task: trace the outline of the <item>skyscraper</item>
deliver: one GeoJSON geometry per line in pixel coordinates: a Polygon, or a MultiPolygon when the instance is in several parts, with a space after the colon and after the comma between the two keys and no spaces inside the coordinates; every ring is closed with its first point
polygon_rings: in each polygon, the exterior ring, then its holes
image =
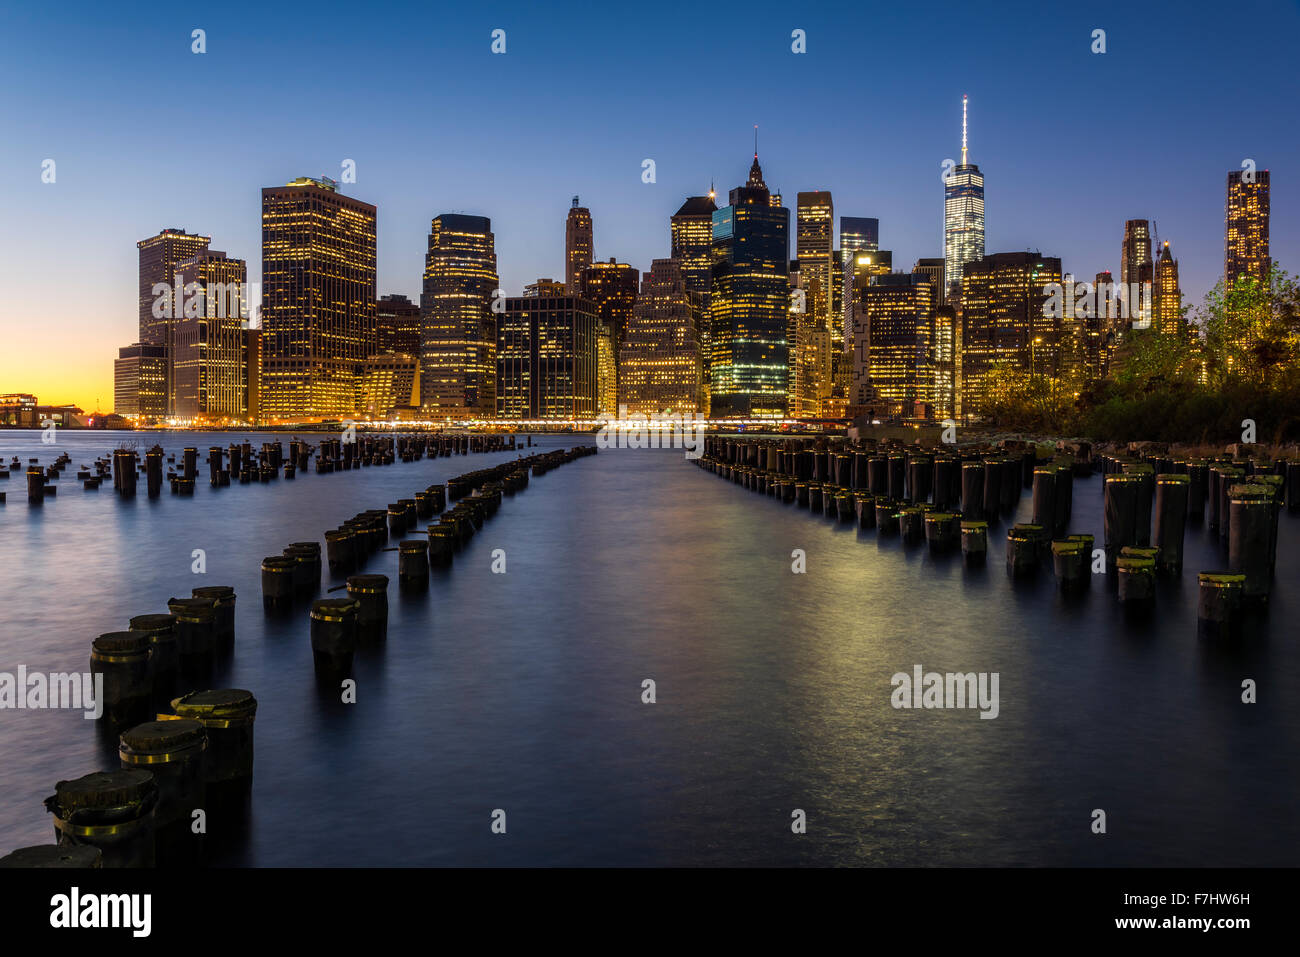
{"type": "Polygon", "coordinates": [[[702,362],[701,410],[707,412],[707,404],[711,330],[708,320],[710,306],[713,262],[712,237],[712,218],[717,209],[715,200],[716,196],[711,184],[709,194],[701,197],[689,197],[671,219],[671,257],[679,262],[686,287],[697,299],[699,324],[696,333],[702,362]]]}
{"type": "Polygon", "coordinates": [[[579,293],[578,286],[582,271],[592,264],[594,251],[593,225],[590,210],[579,205],[579,196],[574,196],[566,221],[565,237],[566,259],[565,283],[568,294],[576,297],[579,293]]]}
{"type": "Polygon", "coordinates": [[[262,253],[262,357],[263,379],[260,398],[262,417],[269,421],[348,417],[355,411],[357,365],[375,352],[376,207],[341,194],[332,180],[301,177],[281,187],[262,189],[263,248],[262,253]]]}
{"type": "Polygon", "coordinates": [[[1241,276],[1249,276],[1263,282],[1271,266],[1269,249],[1270,175],[1268,170],[1235,170],[1228,173],[1225,212],[1225,279],[1230,286],[1241,276]]]}
{"type": "Polygon", "coordinates": [[[913,415],[915,402],[934,404],[936,396],[936,369],[934,361],[935,321],[935,290],[929,277],[922,273],[900,274],[877,276],[862,292],[855,342],[855,381],[859,387],[854,403],[863,404],[875,396],[900,404],[904,415],[913,415]],[[869,383],[870,395],[863,387],[869,383]]]}
{"type": "Polygon", "coordinates": [[[853,217],[840,217],[841,294],[840,299],[840,312],[842,347],[845,352],[851,352],[853,347],[853,311],[855,307],[854,272],[858,254],[877,250],[879,242],[879,224],[877,218],[853,217]]]}
{"type": "Polygon", "coordinates": [[[497,418],[574,420],[593,418],[597,411],[599,381],[597,332],[599,320],[594,303],[577,297],[542,295],[507,299],[498,324],[497,365],[498,369],[497,418]]]}
{"type": "Polygon", "coordinates": [[[1124,297],[1122,310],[1127,314],[1119,316],[1121,332],[1135,325],[1139,328],[1149,327],[1151,318],[1150,309],[1151,284],[1154,278],[1154,267],[1150,226],[1148,220],[1127,220],[1125,225],[1121,252],[1120,289],[1124,297]]]}
{"type": "Polygon", "coordinates": [[[1060,318],[1047,315],[1048,285],[1062,282],[1061,260],[1026,252],[992,254],[965,266],[962,282],[961,347],[961,414],[982,414],[988,375],[999,364],[1029,374],[1055,375],[1058,371],[1060,318]]]}
{"type": "Polygon", "coordinates": [[[114,364],[115,393],[114,398],[114,412],[119,415],[136,417],[143,421],[157,420],[166,417],[167,356],[165,346],[136,343],[119,349],[119,355],[114,364]]]}
{"type": "Polygon", "coordinates": [[[846,252],[872,251],[879,247],[879,220],[874,218],[840,216],[840,248],[846,252]]]}
{"type": "Polygon", "coordinates": [[[208,248],[210,237],[187,233],[183,229],[167,228],[153,236],[137,242],[139,271],[139,344],[159,346],[164,349],[164,415],[175,409],[175,390],[173,381],[172,356],[174,325],[180,313],[180,290],[175,288],[177,265],[208,248]],[[164,314],[155,317],[155,310],[164,314]]]}
{"type": "Polygon", "coordinates": [[[1186,324],[1182,317],[1182,304],[1179,280],[1178,262],[1172,256],[1169,242],[1165,241],[1162,245],[1159,257],[1155,264],[1152,302],[1154,327],[1163,334],[1175,334],[1183,331],[1186,324]]]}
{"type": "Polygon", "coordinates": [[[805,289],[808,295],[807,309],[815,322],[824,327],[830,324],[830,306],[832,298],[830,286],[833,270],[833,239],[834,225],[832,197],[830,191],[797,192],[797,239],[796,252],[805,289]]]}
{"type": "Polygon", "coordinates": [[[618,361],[626,326],[637,298],[640,271],[625,263],[618,263],[612,256],[608,262],[596,262],[583,269],[578,280],[578,295],[595,304],[600,321],[597,333],[599,364],[599,412],[617,412],[620,391],[618,361]]]}
{"type": "Polygon", "coordinates": [[[711,340],[710,350],[711,417],[782,416],[787,412],[788,367],[787,318],[790,308],[788,281],[789,259],[789,209],[772,205],[772,197],[764,182],[756,153],[747,183],[730,191],[729,204],[713,213],[713,245],[714,263],[710,309],[711,340]]]}
{"type": "Polygon", "coordinates": [[[945,259],[936,257],[934,258],[920,258],[915,262],[912,272],[925,274],[933,285],[937,296],[936,306],[946,303],[945,259]]]}
{"type": "Polygon", "coordinates": [[[794,360],[791,365],[794,382],[790,392],[792,414],[803,417],[822,417],[832,391],[832,354],[840,345],[840,324],[832,319],[832,308],[840,296],[832,294],[831,284],[835,275],[833,201],[829,191],[797,192],[796,221],[796,254],[798,258],[799,286],[805,294],[805,311],[791,327],[793,334],[787,336],[794,360]]]}
{"type": "Polygon", "coordinates": [[[419,306],[403,295],[391,294],[381,297],[376,303],[376,349],[379,354],[394,353],[419,356],[422,332],[422,320],[419,306]]]}
{"type": "Polygon", "coordinates": [[[444,213],[432,219],[421,298],[422,330],[420,352],[420,405],[432,418],[491,418],[495,413],[496,349],[497,333],[492,301],[498,286],[497,264],[491,222],[487,217],[444,213]]]}
{"type": "Polygon", "coordinates": [[[960,290],[964,265],[983,258],[985,245],[984,180],[978,165],[967,163],[967,97],[963,96],[962,145],[962,160],[948,176],[945,182],[945,275],[950,291],[960,290]]]}
{"type": "Polygon", "coordinates": [[[650,414],[662,412],[693,413],[699,410],[702,379],[702,358],[698,335],[701,295],[687,287],[683,266],[676,259],[656,259],[643,277],[641,291],[628,324],[619,358],[621,402],[632,413],[650,414]]]}
{"type": "Polygon", "coordinates": [[[1153,262],[1151,234],[1148,219],[1126,220],[1121,255],[1121,282],[1127,288],[1130,284],[1141,282],[1140,274],[1143,266],[1153,262]]]}
{"type": "Polygon", "coordinates": [[[420,378],[418,359],[413,353],[387,352],[373,356],[361,363],[359,367],[357,409],[365,415],[377,418],[389,418],[402,409],[414,411],[412,402],[419,403],[418,383],[420,378]]]}
{"type": "Polygon", "coordinates": [[[640,276],[639,271],[628,263],[619,263],[612,257],[606,262],[592,263],[583,270],[578,279],[579,296],[595,303],[602,323],[611,329],[615,346],[619,345],[627,322],[637,298],[640,276]]]}
{"type": "Polygon", "coordinates": [[[678,261],[686,288],[705,297],[706,302],[710,290],[712,262],[712,216],[717,208],[712,190],[707,196],[689,197],[670,219],[671,243],[671,258],[678,261]]]}
{"type": "Polygon", "coordinates": [[[172,362],[175,393],[175,414],[188,418],[245,420],[247,416],[247,397],[245,341],[248,309],[246,303],[246,264],[243,259],[229,259],[224,252],[206,249],[177,266],[185,299],[181,317],[174,321],[172,362]]]}

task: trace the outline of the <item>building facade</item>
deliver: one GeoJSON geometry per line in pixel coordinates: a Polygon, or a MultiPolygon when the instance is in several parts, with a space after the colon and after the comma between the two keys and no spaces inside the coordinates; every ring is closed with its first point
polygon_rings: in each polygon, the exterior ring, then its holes
{"type": "Polygon", "coordinates": [[[182,314],[173,324],[173,347],[171,355],[175,393],[174,413],[179,417],[190,419],[247,421],[246,344],[247,306],[247,269],[245,260],[229,258],[224,252],[206,249],[177,266],[184,294],[182,314]]]}
{"type": "Polygon", "coordinates": [[[376,207],[341,194],[333,180],[300,178],[282,186],[262,189],[262,417],[268,421],[300,421],[345,418],[355,413],[357,366],[376,351],[376,207]]]}
{"type": "Polygon", "coordinates": [[[172,376],[172,350],[175,324],[180,315],[180,291],[177,287],[177,268],[180,264],[207,249],[211,241],[210,237],[187,233],[182,229],[168,228],[151,237],[138,241],[139,319],[139,344],[160,346],[167,350],[165,395],[166,412],[175,411],[175,391],[172,376]]]}
{"type": "Polygon", "coordinates": [[[877,397],[910,409],[920,402],[933,406],[937,397],[938,369],[935,361],[936,343],[936,290],[929,275],[920,273],[875,276],[861,293],[859,320],[855,325],[855,382],[858,387],[853,404],[862,405],[877,397]]]}
{"type": "Polygon", "coordinates": [[[381,297],[376,303],[376,349],[379,354],[396,353],[419,356],[422,336],[422,319],[419,305],[412,302],[404,295],[391,294],[381,297]]]}
{"type": "Polygon", "coordinates": [[[420,406],[431,418],[492,419],[496,409],[495,385],[496,379],[497,313],[493,312],[493,298],[498,296],[497,262],[490,218],[458,214],[441,214],[433,219],[428,243],[421,301],[422,329],[420,350],[420,406]]]}
{"type": "Polygon", "coordinates": [[[619,358],[622,393],[619,401],[633,414],[675,413],[690,414],[702,411],[703,360],[698,334],[702,306],[700,294],[688,286],[683,265],[672,258],[655,260],[643,277],[641,291],[628,326],[619,358]]]}
{"type": "Polygon", "coordinates": [[[1169,241],[1162,243],[1159,257],[1155,262],[1152,301],[1153,325],[1156,330],[1166,335],[1187,332],[1187,325],[1182,315],[1182,299],[1179,278],[1178,261],[1172,257],[1169,241]]]}
{"type": "Polygon", "coordinates": [[[962,155],[961,163],[948,173],[945,182],[945,278],[949,285],[948,297],[962,288],[962,278],[965,265],[983,258],[985,246],[984,178],[978,166],[968,163],[967,134],[967,98],[963,96],[962,155]]]}
{"type": "Polygon", "coordinates": [[[164,346],[136,343],[119,349],[118,357],[114,362],[114,377],[115,383],[114,410],[116,414],[146,421],[161,420],[167,416],[167,384],[168,380],[167,351],[164,346]]]}
{"type": "Polygon", "coordinates": [[[579,296],[579,283],[582,271],[592,264],[594,253],[594,235],[592,218],[589,209],[582,207],[578,196],[574,196],[566,219],[565,238],[565,256],[566,268],[565,277],[566,293],[571,296],[579,296]]]}
{"type": "Polygon", "coordinates": [[[965,266],[962,279],[961,344],[961,411],[964,416],[981,415],[989,374],[1002,365],[1021,373],[1055,376],[1059,370],[1061,317],[1048,314],[1049,285],[1062,283],[1061,260],[1026,252],[992,254],[965,266]]]}
{"type": "Polygon", "coordinates": [[[1232,285],[1238,277],[1247,276],[1263,282],[1271,266],[1269,247],[1270,213],[1270,175],[1268,170],[1234,170],[1227,175],[1227,194],[1225,206],[1225,261],[1224,274],[1228,285],[1232,285]]]}
{"type": "Polygon", "coordinates": [[[600,322],[594,302],[566,295],[507,298],[498,323],[497,367],[497,418],[534,420],[545,419],[568,421],[594,418],[597,412],[599,380],[598,329],[600,322]]]}
{"type": "Polygon", "coordinates": [[[747,183],[730,191],[729,204],[713,213],[713,268],[710,307],[710,394],[712,418],[784,416],[788,410],[789,366],[787,323],[790,309],[789,270],[789,209],[774,204],[755,154],[747,183]]]}

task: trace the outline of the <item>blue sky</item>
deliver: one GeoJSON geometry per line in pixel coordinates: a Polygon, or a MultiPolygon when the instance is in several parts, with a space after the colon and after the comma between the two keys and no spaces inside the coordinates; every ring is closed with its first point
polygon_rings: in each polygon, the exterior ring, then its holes
{"type": "Polygon", "coordinates": [[[959,156],[961,95],[970,95],[971,153],[986,177],[987,251],[1039,249],[1082,278],[1117,267],[1124,219],[1152,218],[1180,261],[1184,292],[1197,302],[1221,274],[1224,179],[1248,157],[1273,173],[1272,256],[1285,267],[1300,272],[1300,232],[1296,226],[1300,13],[1295,2],[1149,4],[843,4],[705,3],[688,4],[229,4],[218,7],[50,5],[0,13],[0,192],[0,330],[11,347],[0,352],[0,391],[35,391],[44,400],[110,404],[114,348],[136,339],[136,240],[172,225],[213,236],[213,247],[249,260],[251,280],[260,274],[260,188],[303,175],[339,177],[344,159],[356,160],[358,181],[343,190],[379,207],[379,291],[417,295],[430,218],[446,210],[488,215],[493,221],[503,286],[513,295],[538,276],[563,277],[563,220],[574,193],[593,211],[596,255],[644,267],[669,251],[668,218],[686,196],[737,185],[747,174],[755,123],[767,182],[792,200],[798,190],[830,189],[837,215],[874,216],[897,266],[942,253],[942,161],[959,156]],[[489,52],[494,28],[506,30],[506,55],[489,52]],[[807,33],[807,54],[791,53],[791,30],[807,33]],[[1106,29],[1107,53],[1091,53],[1091,32],[1106,29]],[[57,162],[57,183],[41,183],[41,161],[57,162]],[[207,53],[190,52],[194,28],[206,30],[207,53]],[[656,160],[657,183],[640,181],[645,158],[656,160]]]}

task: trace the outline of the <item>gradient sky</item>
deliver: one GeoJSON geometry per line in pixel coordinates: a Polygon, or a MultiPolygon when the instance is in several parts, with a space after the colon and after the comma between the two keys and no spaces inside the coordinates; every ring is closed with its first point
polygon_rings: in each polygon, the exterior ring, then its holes
{"type": "Polygon", "coordinates": [[[1196,303],[1222,274],[1224,178],[1247,158],[1272,171],[1272,255],[1285,269],[1300,271],[1295,183],[1300,180],[1299,7],[1296,2],[1051,3],[800,4],[694,2],[690,3],[333,4],[230,4],[187,10],[173,4],[8,6],[0,18],[0,392],[34,392],[41,401],[110,410],[115,350],[137,339],[137,240],[172,226],[212,236],[212,247],[249,261],[249,280],[260,279],[260,188],[304,175],[340,177],[343,159],[356,160],[357,182],[342,191],[378,206],[378,292],[418,296],[430,218],[442,211],[491,216],[503,287],[512,295],[540,276],[563,278],[563,222],[573,194],[593,211],[596,258],[616,257],[641,269],[669,253],[668,219],[687,195],[730,190],[747,176],[755,123],[766,182],[793,203],[797,190],[831,189],[837,214],[879,217],[882,248],[893,249],[896,269],[943,252],[941,162],[960,155],[960,96],[970,95],[970,158],[986,175],[986,251],[1041,250],[1082,279],[1118,266],[1124,219],[1150,217],[1179,260],[1185,297],[1196,303]],[[494,27],[507,30],[507,54],[489,52],[494,27]],[[1089,52],[1094,28],[1107,30],[1107,53],[1089,52]],[[207,53],[191,54],[192,29],[206,29],[207,53]],[[807,32],[807,54],[790,52],[793,29],[807,32]],[[640,181],[644,158],[657,161],[657,183],[640,181]],[[41,183],[41,162],[57,162],[57,183],[41,183]]]}

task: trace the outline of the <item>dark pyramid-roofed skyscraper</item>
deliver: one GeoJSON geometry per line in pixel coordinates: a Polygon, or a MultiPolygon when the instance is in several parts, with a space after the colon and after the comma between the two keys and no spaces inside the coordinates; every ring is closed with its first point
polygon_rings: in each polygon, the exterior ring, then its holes
{"type": "Polygon", "coordinates": [[[785,416],[787,409],[788,366],[787,319],[790,306],[788,283],[789,257],[789,209],[773,205],[755,152],[747,183],[730,191],[729,204],[713,213],[713,269],[710,311],[711,319],[710,355],[711,411],[712,417],[785,416]]]}

